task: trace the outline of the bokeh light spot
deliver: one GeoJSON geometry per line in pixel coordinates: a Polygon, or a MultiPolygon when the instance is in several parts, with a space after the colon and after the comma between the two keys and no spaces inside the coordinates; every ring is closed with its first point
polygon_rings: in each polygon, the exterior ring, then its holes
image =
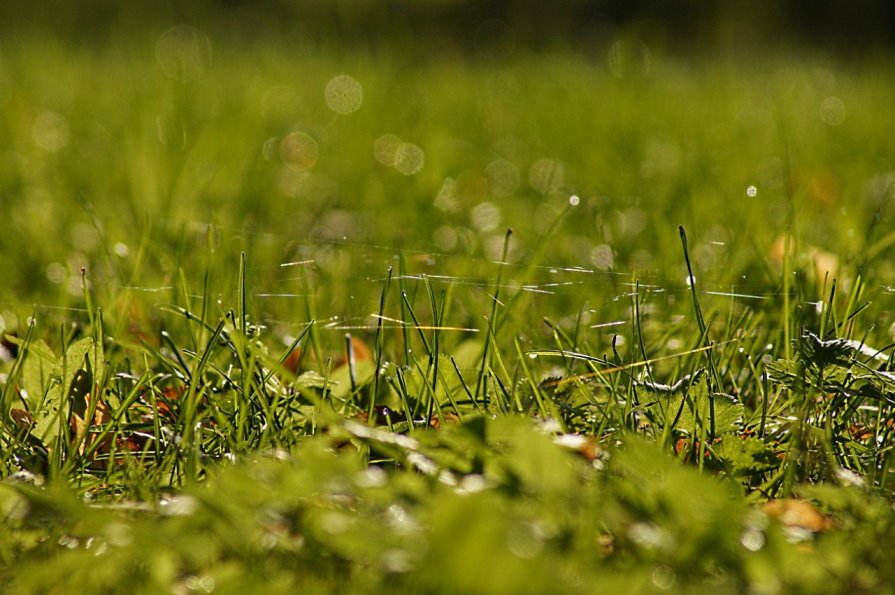
{"type": "Polygon", "coordinates": [[[457,232],[453,227],[447,226],[441,226],[434,231],[433,238],[434,244],[441,252],[450,252],[457,248],[459,240],[459,236],[457,232]]]}
{"type": "Polygon", "coordinates": [[[485,171],[488,181],[489,192],[493,195],[499,197],[509,196],[517,190],[520,183],[520,174],[518,168],[511,162],[505,159],[497,159],[487,165],[485,171]]]}
{"type": "Polygon", "coordinates": [[[385,166],[390,167],[394,166],[398,150],[402,143],[402,141],[398,136],[388,133],[378,137],[374,143],[374,156],[379,163],[385,166]]]}
{"type": "Polygon", "coordinates": [[[405,175],[409,176],[417,173],[423,168],[425,160],[425,155],[421,148],[414,144],[410,143],[401,143],[398,147],[395,156],[394,166],[396,170],[405,175]]]}
{"type": "Polygon", "coordinates": [[[591,252],[591,262],[597,269],[605,271],[612,270],[614,267],[614,253],[612,247],[607,244],[601,244],[594,247],[591,252]]]}
{"type": "Polygon", "coordinates": [[[68,144],[70,136],[70,131],[68,122],[66,118],[55,112],[47,111],[38,115],[33,124],[32,129],[32,136],[36,144],[43,149],[49,152],[56,152],[62,149],[68,144]]]}
{"type": "Polygon", "coordinates": [[[501,212],[500,208],[490,202],[482,202],[474,207],[470,213],[470,219],[473,226],[480,232],[487,232],[492,231],[498,227],[501,221],[501,212]]]}
{"type": "Polygon", "coordinates": [[[325,99],[328,107],[338,114],[347,115],[359,109],[363,101],[363,89],[361,84],[355,79],[347,75],[340,75],[331,79],[327,84],[325,88],[325,99]]]}
{"type": "Polygon", "coordinates": [[[156,57],[160,67],[167,76],[182,82],[194,81],[202,77],[207,69],[211,61],[211,44],[209,38],[199,30],[189,25],[178,25],[169,29],[162,34],[156,44],[156,57]]]}
{"type": "Polygon", "coordinates": [[[309,169],[317,163],[319,149],[317,141],[306,133],[299,131],[295,131],[286,136],[280,143],[280,156],[283,162],[291,168],[300,171],[309,169]]]}
{"type": "Polygon", "coordinates": [[[825,123],[831,126],[838,126],[844,122],[846,115],[846,107],[843,101],[839,97],[831,96],[823,100],[820,107],[820,117],[825,123]]]}
{"type": "Polygon", "coordinates": [[[544,158],[537,161],[529,168],[529,183],[533,189],[542,194],[548,194],[556,191],[561,188],[564,182],[565,174],[565,169],[563,163],[557,160],[549,159],[544,158]]]}
{"type": "Polygon", "coordinates": [[[458,195],[458,183],[452,178],[446,178],[438,192],[433,202],[435,207],[442,211],[455,213],[460,211],[461,207],[458,195]]]}
{"type": "Polygon", "coordinates": [[[68,268],[62,264],[57,262],[53,262],[48,264],[45,270],[46,277],[50,282],[58,285],[64,283],[68,278],[68,268]]]}

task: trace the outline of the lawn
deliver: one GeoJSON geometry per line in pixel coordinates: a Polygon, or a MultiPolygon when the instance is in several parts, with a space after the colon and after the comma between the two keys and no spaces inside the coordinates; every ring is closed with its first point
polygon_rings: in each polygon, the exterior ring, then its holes
{"type": "Polygon", "coordinates": [[[342,47],[279,34],[248,40],[220,29],[167,24],[85,44],[32,32],[0,40],[0,329],[2,333],[0,457],[0,586],[14,593],[371,592],[519,593],[634,592],[891,592],[895,579],[893,310],[895,185],[893,153],[895,78],[886,54],[849,60],[806,48],[677,53],[623,34],[600,46],[540,51],[496,41],[471,50],[355,44],[342,47]]]}

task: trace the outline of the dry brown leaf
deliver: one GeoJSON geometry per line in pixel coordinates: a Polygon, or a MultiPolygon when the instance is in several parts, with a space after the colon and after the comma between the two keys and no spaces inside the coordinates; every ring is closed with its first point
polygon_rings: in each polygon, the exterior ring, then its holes
{"type": "MultiPolygon", "coordinates": [[[[100,426],[111,421],[112,416],[111,411],[105,401],[101,399],[97,403],[92,422],[88,424],[87,420],[74,413],[70,415],[69,423],[72,434],[72,441],[79,443],[79,453],[83,454],[88,446],[92,445],[95,438],[90,431],[91,426],[100,426]]],[[[111,436],[107,435],[103,440],[103,444],[94,453],[108,452],[108,447],[111,443],[111,436]]],[[[85,396],[88,412],[91,406],[91,394],[85,396]]]]}
{"type": "MultiPolygon", "coordinates": [[[[461,422],[460,417],[456,414],[451,412],[443,414],[444,425],[455,425],[461,422]]],[[[439,416],[435,415],[430,420],[429,426],[432,428],[437,429],[441,427],[442,423],[439,418],[439,416]]]]}
{"type": "Polygon", "coordinates": [[[14,423],[20,428],[26,431],[28,431],[34,426],[35,422],[32,415],[27,411],[22,409],[14,408],[10,410],[10,415],[14,423]]]}
{"type": "Polygon", "coordinates": [[[769,500],[763,507],[763,512],[769,517],[776,520],[787,527],[802,529],[813,533],[817,533],[831,529],[833,525],[832,520],[807,501],[791,498],[769,500]]]}

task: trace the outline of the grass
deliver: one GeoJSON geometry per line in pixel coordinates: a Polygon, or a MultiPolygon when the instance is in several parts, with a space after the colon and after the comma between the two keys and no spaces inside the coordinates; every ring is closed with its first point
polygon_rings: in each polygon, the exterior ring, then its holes
{"type": "Polygon", "coordinates": [[[276,38],[246,49],[224,35],[186,28],[78,47],[35,37],[0,45],[0,130],[8,142],[0,170],[1,324],[4,332],[0,580],[16,593],[77,592],[548,592],[614,591],[885,592],[891,591],[893,394],[890,244],[893,184],[890,148],[892,77],[883,62],[845,65],[817,56],[685,60],[620,42],[605,53],[518,54],[495,61],[394,51],[323,50],[276,38]]]}

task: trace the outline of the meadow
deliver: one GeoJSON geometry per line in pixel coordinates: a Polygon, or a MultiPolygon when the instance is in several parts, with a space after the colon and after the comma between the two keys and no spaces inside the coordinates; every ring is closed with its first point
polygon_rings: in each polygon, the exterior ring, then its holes
{"type": "Polygon", "coordinates": [[[891,592],[895,582],[893,489],[895,266],[893,261],[895,81],[885,55],[848,60],[815,50],[734,48],[699,56],[668,52],[625,34],[594,47],[534,52],[498,37],[471,50],[363,45],[340,47],[289,37],[244,38],[178,24],[87,45],[32,33],[0,42],[0,301],[2,425],[0,429],[0,586],[14,593],[371,592],[520,593],[633,592],[891,592]]]}

